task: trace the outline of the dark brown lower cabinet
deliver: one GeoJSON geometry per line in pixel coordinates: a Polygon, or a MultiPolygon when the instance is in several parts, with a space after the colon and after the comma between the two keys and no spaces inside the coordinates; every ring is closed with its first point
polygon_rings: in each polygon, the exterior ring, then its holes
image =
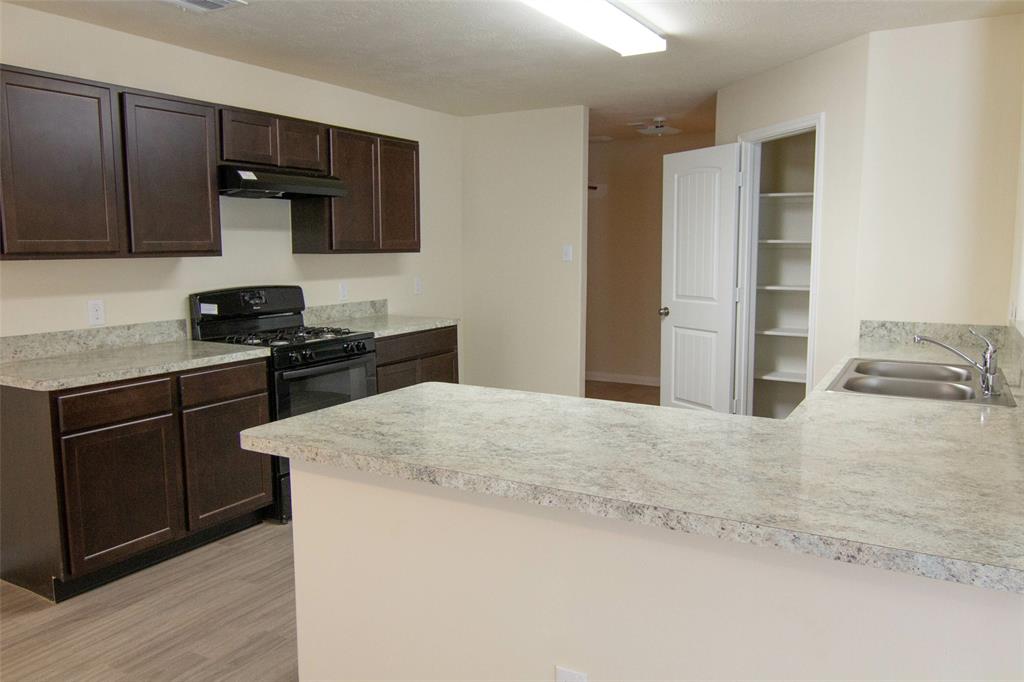
{"type": "Polygon", "coordinates": [[[378,394],[425,382],[437,382],[458,383],[457,328],[453,326],[438,329],[381,338],[376,341],[378,363],[377,380],[378,394]]]}
{"type": "Polygon", "coordinates": [[[189,530],[196,530],[208,527],[242,512],[259,509],[272,503],[271,470],[270,456],[245,451],[239,446],[238,432],[265,423],[269,420],[268,399],[265,393],[186,410],[182,414],[185,466],[188,474],[187,505],[189,530]]]}
{"type": "Polygon", "coordinates": [[[238,432],[268,421],[267,368],[263,359],[191,372],[156,376],[48,393],[0,386],[0,571],[1,578],[58,601],[261,521],[259,510],[272,504],[270,457],[240,449],[238,432]]]}
{"type": "Polygon", "coordinates": [[[377,388],[379,394],[419,383],[418,377],[419,361],[414,359],[409,361],[380,366],[377,369],[377,388]]]}
{"type": "Polygon", "coordinates": [[[182,477],[177,420],[173,413],[116,425],[61,438],[66,508],[67,538],[71,574],[81,574],[106,566],[139,552],[182,536],[185,531],[182,503],[182,477]]]}

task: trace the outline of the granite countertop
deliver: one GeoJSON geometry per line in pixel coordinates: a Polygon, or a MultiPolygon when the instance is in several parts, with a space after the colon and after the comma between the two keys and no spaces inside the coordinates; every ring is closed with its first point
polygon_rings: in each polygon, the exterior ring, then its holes
{"type": "Polygon", "coordinates": [[[331,319],[321,324],[325,326],[345,327],[355,331],[368,331],[373,332],[376,338],[392,336],[458,325],[459,321],[453,318],[441,318],[414,316],[385,314],[372,316],[351,318],[331,319]]]}
{"type": "MultiPolygon", "coordinates": [[[[774,420],[461,385],[423,384],[243,431],[243,446],[252,450],[629,521],[978,586],[1024,594],[1024,409],[824,392],[839,364],[788,420],[774,420]]],[[[949,361],[949,357],[926,347],[863,346],[857,356],[949,361]]]]}
{"type": "Polygon", "coordinates": [[[0,385],[40,391],[52,391],[174,372],[268,356],[269,348],[254,348],[229,344],[181,340],[141,345],[106,348],[66,354],[0,363],[0,385]]]}

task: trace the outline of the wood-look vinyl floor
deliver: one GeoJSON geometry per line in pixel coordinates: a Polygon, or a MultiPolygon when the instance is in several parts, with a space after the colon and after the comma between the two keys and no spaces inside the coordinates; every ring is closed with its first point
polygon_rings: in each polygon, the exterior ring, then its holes
{"type": "Polygon", "coordinates": [[[653,386],[596,381],[585,381],[585,396],[591,398],[652,405],[660,405],[660,387],[653,386]]]}
{"type": "Polygon", "coordinates": [[[264,523],[55,605],[34,594],[5,582],[0,585],[0,677],[5,682],[65,680],[143,681],[154,680],[237,680],[273,682],[298,679],[291,526],[264,523]]]}

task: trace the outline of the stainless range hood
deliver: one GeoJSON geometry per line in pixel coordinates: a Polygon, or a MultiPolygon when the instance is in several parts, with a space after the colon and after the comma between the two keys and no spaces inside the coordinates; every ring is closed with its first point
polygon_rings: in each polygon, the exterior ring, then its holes
{"type": "Polygon", "coordinates": [[[219,169],[219,191],[221,195],[248,198],[282,198],[286,199],[316,197],[342,197],[348,194],[339,178],[294,174],[249,167],[221,165],[219,169]]]}

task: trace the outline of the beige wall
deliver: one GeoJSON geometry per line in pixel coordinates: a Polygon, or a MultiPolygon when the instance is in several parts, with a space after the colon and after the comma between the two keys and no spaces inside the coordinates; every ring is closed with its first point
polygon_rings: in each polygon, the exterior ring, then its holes
{"type": "Polygon", "coordinates": [[[187,293],[213,287],[251,284],[296,283],[304,286],[309,304],[337,303],[339,279],[349,281],[350,300],[388,297],[394,311],[457,316],[461,311],[462,148],[461,119],[357,92],[3,3],[0,58],[5,63],[296,116],[420,140],[423,250],[421,254],[329,255],[291,255],[288,203],[278,200],[222,199],[224,257],[32,262],[4,262],[0,267],[0,334],[9,335],[86,326],[86,300],[104,298],[108,325],[185,317],[187,293]],[[413,277],[421,274],[425,293],[413,296],[413,277]]]}
{"type": "Polygon", "coordinates": [[[822,112],[826,115],[824,130],[824,187],[820,197],[822,220],[821,241],[821,289],[819,293],[814,355],[815,383],[857,342],[859,325],[855,293],[857,236],[859,223],[861,170],[865,111],[868,39],[864,36],[843,44],[731,85],[718,92],[716,139],[719,144],[734,142],[741,133],[822,112]]]}
{"type": "Polygon", "coordinates": [[[587,673],[590,680],[749,679],[1020,679],[1024,674],[1024,596],[634,524],[483,495],[293,461],[295,572],[300,677],[310,680],[553,680],[556,664],[587,673]]]}
{"type": "MultiPolygon", "coordinates": [[[[1018,164],[1018,177],[1015,249],[1013,276],[1011,287],[1010,299],[1013,310],[1011,317],[1015,319],[1018,328],[1024,333],[1024,88],[1022,86],[1020,132],[1020,146],[1018,164]]],[[[1024,22],[1020,24],[1020,41],[1024,44],[1024,22]]]]}
{"type": "Polygon", "coordinates": [[[463,353],[462,378],[466,383],[575,395],[582,391],[582,372],[586,222],[587,114],[585,107],[568,107],[465,118],[464,134],[463,224],[464,319],[463,336],[471,341],[463,353]],[[573,262],[562,261],[562,245],[572,245],[573,262]]]}
{"type": "Polygon", "coordinates": [[[716,138],[719,143],[734,141],[743,132],[824,111],[824,188],[822,194],[821,285],[816,330],[815,381],[855,346],[860,319],[881,319],[1004,324],[1009,317],[1021,129],[1021,92],[1024,75],[1023,14],[874,33],[724,88],[719,93],[716,138]]]}
{"type": "Polygon", "coordinates": [[[958,323],[1005,324],[1009,316],[1009,299],[1020,146],[1022,84],[1024,80],[1024,15],[877,32],[870,35],[857,284],[858,312],[861,319],[915,320],[958,323]]]}
{"type": "Polygon", "coordinates": [[[714,132],[691,132],[660,138],[638,138],[590,144],[589,181],[604,186],[601,193],[590,192],[588,203],[587,328],[586,372],[590,379],[657,384],[659,379],[661,319],[657,315],[661,294],[662,165],[663,155],[714,145],[714,132]]]}

